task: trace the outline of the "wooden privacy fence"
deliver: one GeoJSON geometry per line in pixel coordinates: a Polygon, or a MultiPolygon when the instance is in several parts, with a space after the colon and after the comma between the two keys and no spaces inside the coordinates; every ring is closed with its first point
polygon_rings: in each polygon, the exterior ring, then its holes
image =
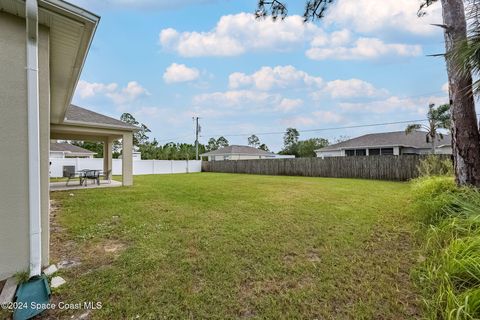
{"type": "MultiPolygon", "coordinates": [[[[301,176],[346,178],[358,178],[384,180],[405,181],[418,177],[417,165],[427,156],[417,155],[385,156],[378,156],[334,157],[324,159],[318,158],[271,159],[247,160],[225,161],[202,161],[202,171],[207,172],[238,173],[272,175],[301,176]]],[[[439,156],[444,159],[450,156],[439,156]]]]}

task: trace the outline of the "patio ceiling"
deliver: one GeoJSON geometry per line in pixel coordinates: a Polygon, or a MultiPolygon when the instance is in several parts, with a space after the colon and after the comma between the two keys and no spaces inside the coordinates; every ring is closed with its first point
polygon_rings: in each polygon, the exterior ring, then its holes
{"type": "Polygon", "coordinates": [[[77,140],[100,141],[104,141],[108,138],[112,140],[116,140],[121,139],[127,133],[139,130],[139,128],[137,127],[113,118],[74,105],[70,105],[67,111],[65,121],[61,124],[56,124],[52,123],[50,127],[51,139],[77,140]]]}
{"type": "Polygon", "coordinates": [[[51,139],[58,140],[67,140],[96,141],[103,142],[106,138],[110,138],[114,140],[122,139],[123,135],[128,132],[131,132],[131,130],[119,130],[119,129],[82,126],[71,124],[63,123],[65,124],[51,124],[50,129],[50,135],[51,139]]]}

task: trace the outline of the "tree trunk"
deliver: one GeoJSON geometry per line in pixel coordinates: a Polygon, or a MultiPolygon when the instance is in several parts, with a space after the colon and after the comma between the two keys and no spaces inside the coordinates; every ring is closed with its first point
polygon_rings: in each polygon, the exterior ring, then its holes
{"type": "MultiPolygon", "coordinates": [[[[452,120],[452,144],[455,172],[457,184],[462,186],[469,185],[480,187],[480,136],[478,128],[473,95],[471,94],[472,82],[472,76],[459,72],[459,67],[450,59],[446,58],[449,85],[452,120]]],[[[443,17],[445,28],[445,44],[447,53],[452,51],[456,43],[466,40],[467,35],[465,14],[463,0],[441,0],[443,12],[443,17]]]]}

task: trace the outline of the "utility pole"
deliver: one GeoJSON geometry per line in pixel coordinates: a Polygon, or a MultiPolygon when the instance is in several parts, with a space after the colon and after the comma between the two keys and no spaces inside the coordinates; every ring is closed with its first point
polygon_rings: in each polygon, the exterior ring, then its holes
{"type": "Polygon", "coordinates": [[[199,134],[201,129],[199,125],[199,117],[193,117],[193,119],[195,122],[195,132],[196,138],[195,142],[196,152],[196,160],[199,160],[199,134]]]}

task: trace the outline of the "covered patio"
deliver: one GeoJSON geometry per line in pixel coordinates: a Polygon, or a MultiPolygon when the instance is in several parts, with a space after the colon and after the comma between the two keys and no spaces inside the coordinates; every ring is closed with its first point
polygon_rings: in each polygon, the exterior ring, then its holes
{"type": "Polygon", "coordinates": [[[102,188],[121,187],[123,183],[115,180],[111,180],[110,182],[106,183],[107,182],[102,182],[98,185],[94,183],[89,183],[86,185],[81,185],[78,183],[72,183],[67,185],[65,181],[59,182],[50,182],[50,192],[57,191],[79,190],[89,189],[102,188]]]}
{"type": "MultiPolygon", "coordinates": [[[[113,145],[114,141],[121,140],[122,150],[122,186],[129,186],[133,184],[133,133],[139,128],[121,121],[77,106],[71,105],[66,112],[65,120],[62,124],[50,124],[50,138],[57,140],[72,140],[102,142],[104,146],[103,153],[103,172],[111,176],[112,172],[112,161],[113,145]]],[[[60,188],[60,182],[50,184],[50,191],[60,188]]],[[[102,183],[99,185],[93,184],[86,187],[104,187],[107,185],[102,183]]],[[[65,182],[61,182],[66,191],[69,189],[65,182]]],[[[118,186],[118,184],[112,180],[110,186],[118,186]]],[[[83,188],[79,184],[75,185],[72,184],[71,187],[83,188]]]]}

